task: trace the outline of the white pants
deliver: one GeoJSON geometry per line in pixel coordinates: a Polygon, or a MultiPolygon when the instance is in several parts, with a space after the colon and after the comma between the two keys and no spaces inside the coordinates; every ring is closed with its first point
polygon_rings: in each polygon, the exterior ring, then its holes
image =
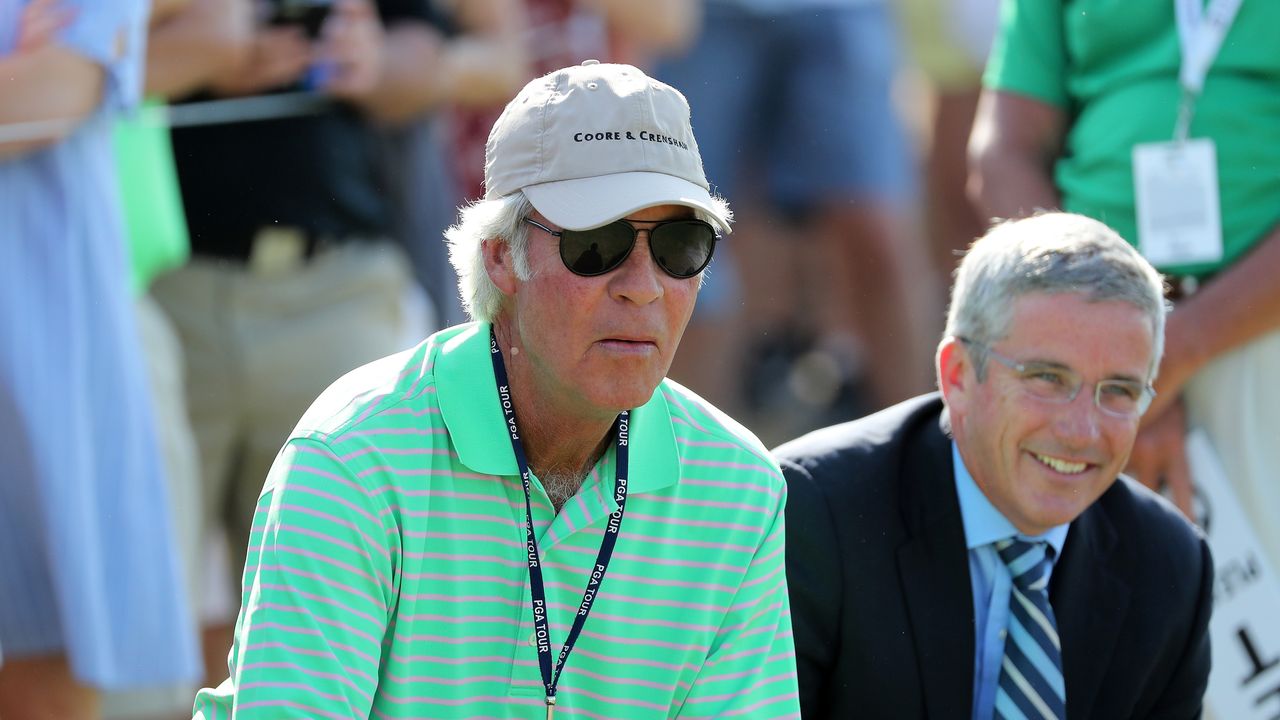
{"type": "Polygon", "coordinates": [[[1205,430],[1218,453],[1224,469],[1275,571],[1280,572],[1280,331],[1275,331],[1237,350],[1215,359],[1191,380],[1184,392],[1190,423],[1205,430]]]}

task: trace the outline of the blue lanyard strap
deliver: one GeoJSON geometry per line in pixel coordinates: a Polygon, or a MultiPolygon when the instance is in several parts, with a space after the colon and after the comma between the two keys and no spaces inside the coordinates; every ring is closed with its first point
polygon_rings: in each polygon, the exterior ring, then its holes
{"type": "Polygon", "coordinates": [[[549,712],[555,704],[556,691],[561,673],[594,603],[617,541],[628,494],[627,471],[628,465],[629,411],[620,412],[613,426],[616,448],[616,473],[614,496],[618,508],[609,517],[597,557],[572,626],[560,653],[553,674],[551,659],[545,590],[531,508],[531,475],[517,426],[506,369],[494,332],[491,327],[491,356],[501,405],[522,481],[525,495],[527,552],[536,643],[549,712]]]}

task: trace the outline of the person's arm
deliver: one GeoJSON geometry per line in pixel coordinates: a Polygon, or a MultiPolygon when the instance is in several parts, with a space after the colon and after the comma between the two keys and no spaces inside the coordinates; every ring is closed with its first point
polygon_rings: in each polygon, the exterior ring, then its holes
{"type": "Polygon", "coordinates": [[[523,6],[515,0],[470,0],[456,4],[457,22],[464,33],[456,38],[446,38],[424,22],[400,19],[383,30],[373,6],[366,0],[339,0],[326,26],[320,55],[334,64],[335,72],[325,91],[338,98],[352,102],[376,119],[392,122],[401,122],[447,103],[466,106],[487,105],[508,100],[528,77],[528,61],[521,35],[524,19],[523,6]]]}
{"type": "Polygon", "coordinates": [[[652,0],[642,3],[631,0],[577,0],[580,5],[603,16],[609,27],[632,43],[649,52],[662,53],[673,53],[685,48],[696,38],[701,22],[702,3],[695,0],[652,0]]]}
{"type": "Polygon", "coordinates": [[[152,0],[151,5],[150,18],[150,22],[153,28],[157,24],[164,22],[177,15],[187,8],[192,4],[193,0],[152,0]]]}
{"type": "Polygon", "coordinates": [[[180,96],[195,90],[219,75],[238,72],[248,55],[252,33],[252,8],[247,0],[184,0],[185,4],[158,19],[154,17],[148,40],[146,94],[167,97],[180,96]]]}
{"type": "Polygon", "coordinates": [[[428,96],[425,107],[448,103],[469,107],[482,107],[506,103],[533,74],[524,33],[528,20],[524,2],[517,0],[460,0],[455,3],[454,18],[460,34],[448,40],[442,49],[440,89],[428,96]]]}
{"type": "Polygon", "coordinates": [[[981,216],[987,218],[1023,218],[1040,209],[1056,209],[1060,204],[1060,197],[1053,183],[1053,165],[1061,152],[1066,126],[1065,112],[1054,105],[1022,95],[998,90],[985,89],[980,96],[969,144],[970,171],[967,189],[981,216]]]}
{"type": "Polygon", "coordinates": [[[1165,353],[1156,383],[1157,395],[1147,416],[1160,415],[1180,393],[1188,380],[1212,360],[1280,328],[1280,282],[1275,281],[1280,274],[1280,224],[1271,230],[1250,252],[1205,284],[1199,291],[1177,304],[1167,318],[1165,353]]]}
{"type": "Polygon", "coordinates": [[[788,590],[784,561],[784,524],[785,486],[781,486],[772,521],[752,560],[710,649],[704,664],[675,716],[679,718],[769,717],[799,717],[799,707],[794,645],[791,630],[788,590]]]}
{"type": "Polygon", "coordinates": [[[236,66],[227,68],[210,79],[207,89],[216,95],[231,97],[252,95],[284,86],[298,81],[303,77],[314,58],[312,47],[302,28],[294,26],[255,27],[250,36],[246,60],[236,66]]]}
{"type": "Polygon", "coordinates": [[[969,145],[970,166],[968,192],[983,219],[1024,217],[1040,209],[1058,209],[1061,198],[1053,182],[1053,168],[1063,148],[1070,102],[1068,79],[1071,69],[1068,57],[1062,3],[1058,0],[1002,0],[998,31],[989,55],[969,145]]]}
{"type": "Polygon", "coordinates": [[[26,153],[54,143],[67,135],[99,105],[103,91],[104,73],[101,67],[85,56],[57,44],[55,36],[75,19],[75,9],[66,7],[53,0],[34,0],[25,7],[19,19],[13,53],[0,58],[0,129],[17,125],[41,125],[36,131],[25,133],[22,139],[5,140],[0,135],[0,160],[26,153]]]}
{"type": "Polygon", "coordinates": [[[382,645],[396,602],[397,533],[389,532],[380,515],[386,502],[370,492],[323,442],[291,439],[273,466],[256,511],[245,570],[243,601],[229,664],[230,678],[218,688],[201,692],[196,698],[195,716],[211,719],[234,716],[243,720],[326,717],[367,718],[379,683],[382,645]]]}
{"type": "Polygon", "coordinates": [[[68,135],[97,108],[101,101],[104,82],[104,72],[98,64],[73,51],[51,43],[39,49],[0,58],[0,127],[40,123],[40,128],[29,137],[7,141],[0,139],[0,160],[18,156],[55,143],[68,135]]]}
{"type": "Polygon", "coordinates": [[[1192,482],[1185,458],[1186,419],[1180,396],[1186,383],[1210,361],[1280,328],[1280,284],[1274,281],[1280,271],[1280,226],[1277,226],[1249,253],[1210,281],[1199,291],[1179,303],[1167,317],[1165,352],[1155,386],[1158,394],[1143,419],[1126,472],[1153,489],[1167,487],[1176,505],[1190,518],[1194,519],[1192,482]]]}
{"type": "Polygon", "coordinates": [[[64,5],[58,0],[31,0],[20,13],[13,46],[10,50],[10,54],[20,54],[42,48],[54,41],[58,33],[68,26],[76,17],[78,9],[64,5]]]}

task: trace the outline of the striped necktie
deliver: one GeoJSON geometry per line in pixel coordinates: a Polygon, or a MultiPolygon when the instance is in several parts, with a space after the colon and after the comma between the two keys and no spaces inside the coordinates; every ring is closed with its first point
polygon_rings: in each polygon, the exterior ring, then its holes
{"type": "Polygon", "coordinates": [[[994,717],[998,720],[1065,719],[1065,687],[1062,669],[1060,644],[1053,612],[1048,599],[1048,586],[1050,563],[1047,544],[1043,541],[1031,542],[1015,539],[1005,539],[994,544],[1012,576],[1013,584],[1010,600],[1009,622],[996,696],[994,717]]]}

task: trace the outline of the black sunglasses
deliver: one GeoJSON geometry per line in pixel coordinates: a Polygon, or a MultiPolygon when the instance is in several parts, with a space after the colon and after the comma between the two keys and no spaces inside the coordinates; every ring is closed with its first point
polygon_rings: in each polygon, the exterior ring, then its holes
{"type": "MultiPolygon", "coordinates": [[[[626,220],[618,220],[602,226],[585,230],[569,230],[555,231],[530,218],[525,218],[526,222],[560,239],[560,258],[570,271],[581,276],[598,276],[612,271],[625,261],[634,247],[639,230],[626,220]]],[[[710,224],[696,218],[656,222],[648,231],[650,252],[657,265],[670,276],[680,279],[688,279],[700,273],[710,262],[717,239],[715,231],[710,224]]]]}

